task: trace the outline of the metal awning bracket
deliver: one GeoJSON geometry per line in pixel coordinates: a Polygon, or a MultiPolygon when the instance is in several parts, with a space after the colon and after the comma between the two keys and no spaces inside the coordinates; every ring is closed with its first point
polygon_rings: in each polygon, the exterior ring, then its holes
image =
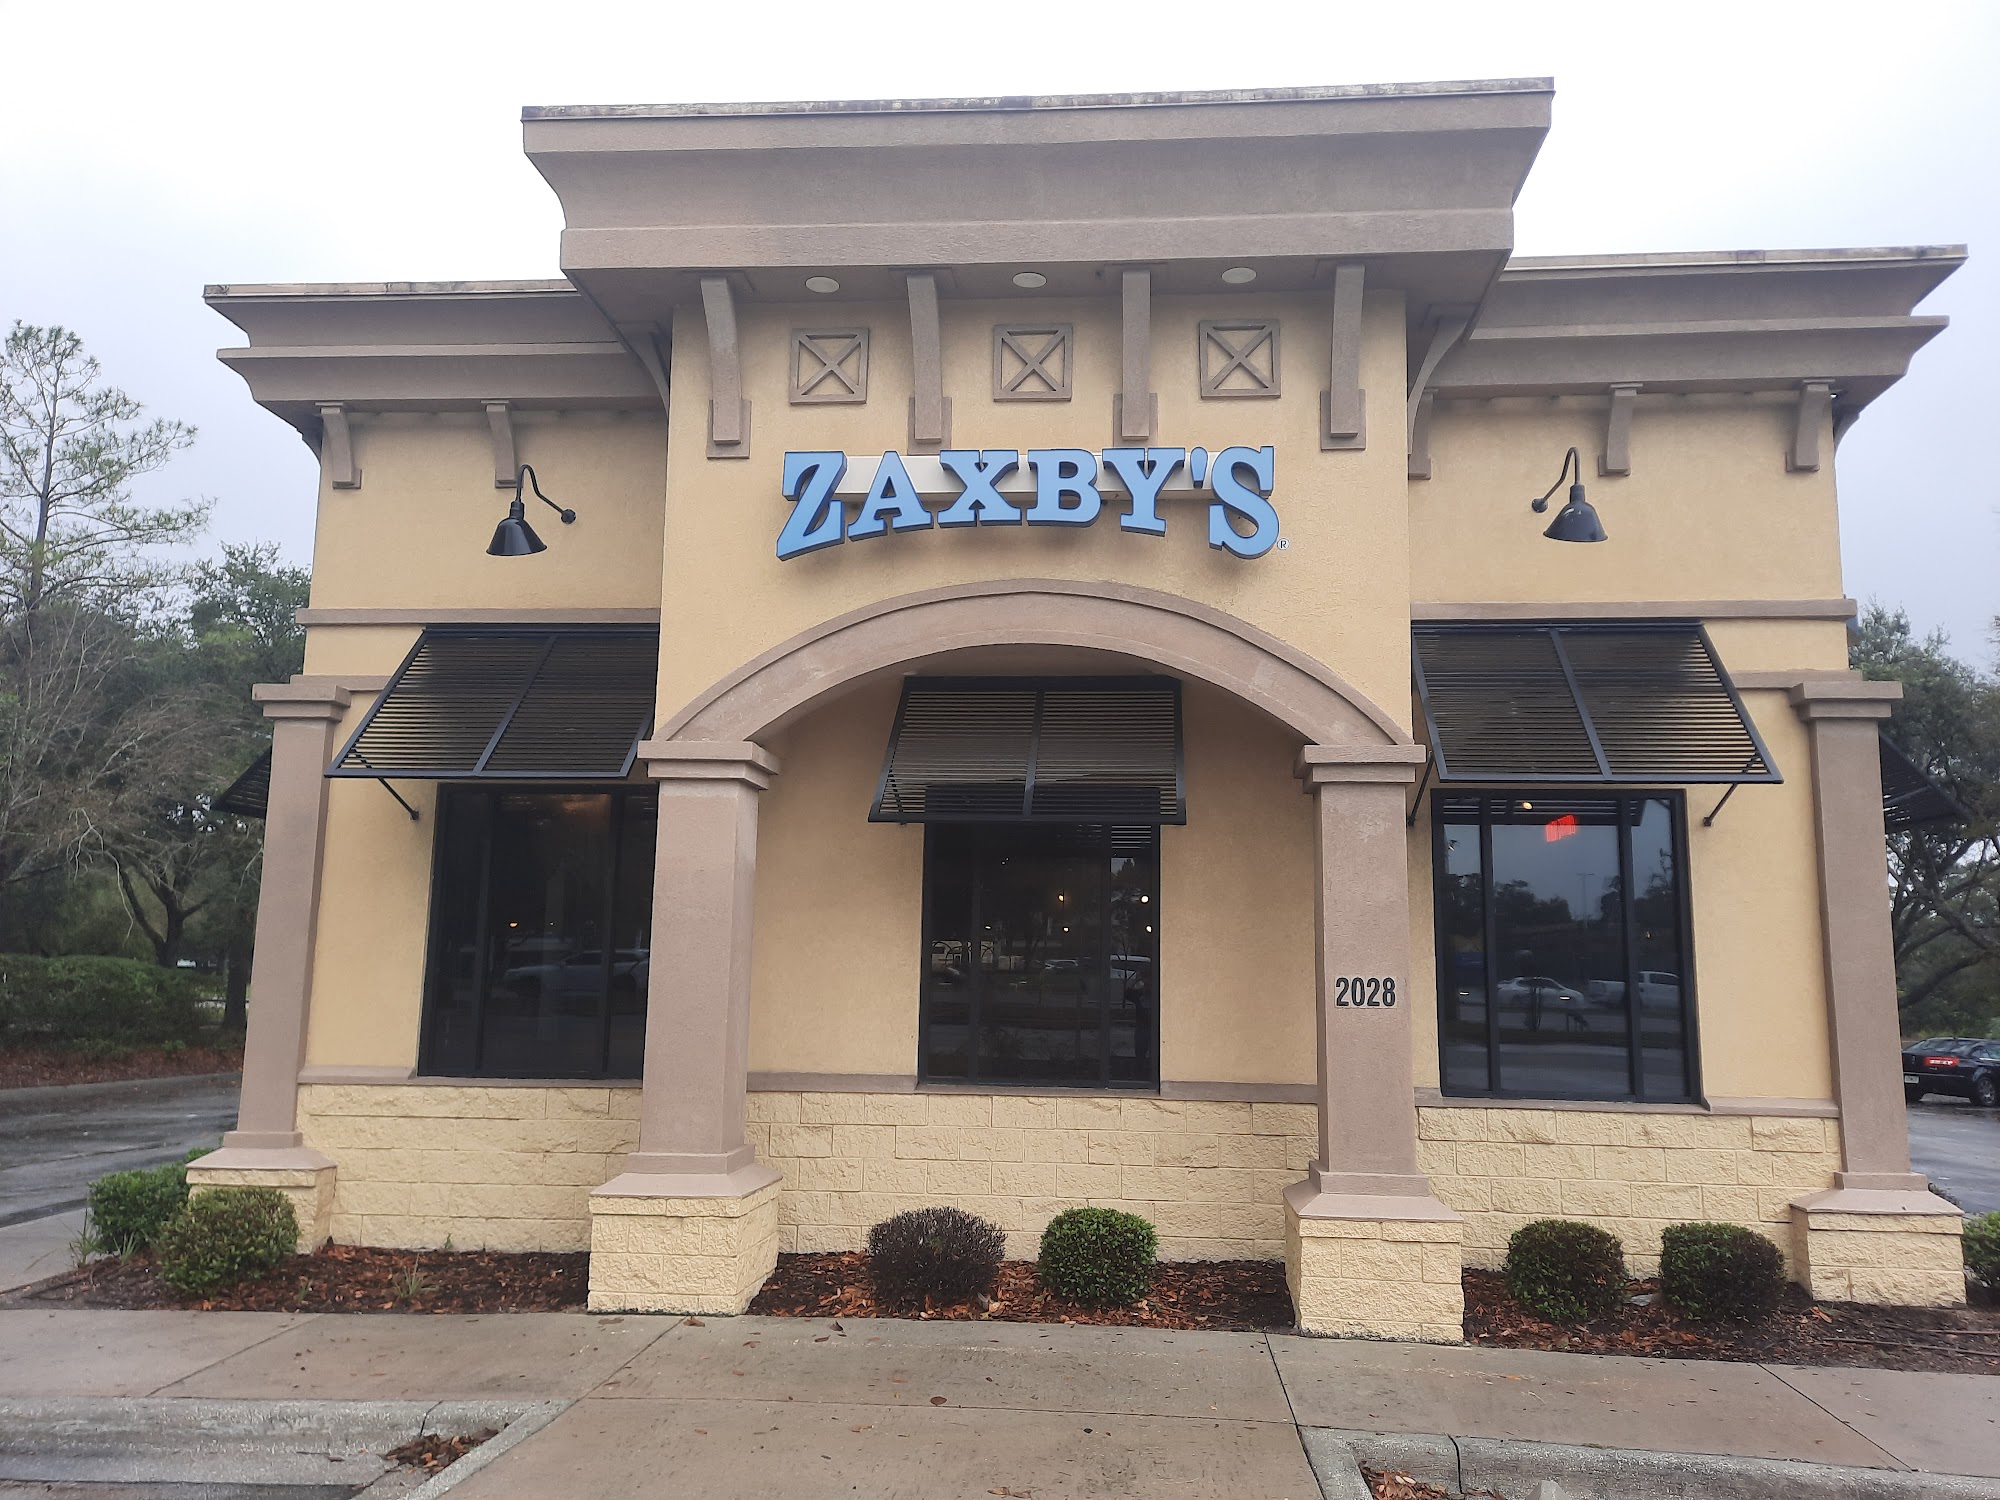
{"type": "Polygon", "coordinates": [[[412,821],[420,821],[420,812],[393,788],[389,781],[383,778],[375,778],[378,782],[405,810],[412,821]]]}
{"type": "Polygon", "coordinates": [[[1435,760],[1429,746],[1426,746],[1426,754],[1421,777],[1417,785],[1414,799],[1406,815],[1406,828],[1413,827],[1421,807],[1424,794],[1428,786],[1435,760]]]}

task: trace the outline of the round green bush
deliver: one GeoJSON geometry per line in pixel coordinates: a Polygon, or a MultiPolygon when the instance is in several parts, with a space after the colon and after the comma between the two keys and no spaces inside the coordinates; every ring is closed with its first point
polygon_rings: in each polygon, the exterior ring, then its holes
{"type": "Polygon", "coordinates": [[[1041,1284],[1054,1294],[1087,1304],[1106,1305],[1133,1303],[1146,1295],[1157,1256],[1157,1236],[1153,1226],[1141,1217],[1117,1210],[1087,1207],[1065,1210],[1052,1219],[1041,1237],[1037,1269],[1041,1284]]]}
{"type": "Polygon", "coordinates": [[[151,1245],[188,1200],[185,1165],[176,1163],[156,1168],[116,1172],[94,1179],[88,1190],[88,1233],[95,1247],[111,1254],[130,1255],[151,1245]]]}
{"type": "Polygon", "coordinates": [[[1782,1253],[1768,1238],[1738,1224],[1703,1222],[1672,1225],[1662,1232],[1661,1294],[1674,1309],[1695,1321],[1758,1321],[1777,1310],[1784,1284],[1782,1253]]]}
{"type": "Polygon", "coordinates": [[[195,975],[126,959],[96,956],[42,957],[0,953],[0,1048],[42,1047],[104,1055],[170,1043],[191,1045],[205,1039],[206,1029],[199,1003],[205,990],[195,975]]]}
{"type": "Polygon", "coordinates": [[[1532,1311],[1556,1322],[1582,1322],[1614,1312],[1622,1303],[1627,1275],[1619,1239],[1594,1225],[1576,1221],[1546,1219],[1529,1223],[1510,1236],[1505,1267],[1508,1288],[1515,1298],[1532,1311]]]}
{"type": "Polygon", "coordinates": [[[878,1296],[890,1304],[909,1305],[929,1300],[964,1301],[992,1291],[1004,1253],[1005,1234],[997,1226],[955,1207],[942,1206],[904,1212],[871,1227],[866,1241],[872,1277],[878,1296]]]}
{"type": "Polygon", "coordinates": [[[222,1187],[195,1193],[155,1240],[154,1253],[163,1280],[178,1293],[197,1296],[268,1273],[297,1249],[299,1231],[292,1205],[278,1190],[266,1187],[222,1187]]]}
{"type": "Polygon", "coordinates": [[[2000,1292],[2000,1212],[1994,1212],[1967,1219],[1963,1227],[1963,1253],[1965,1264],[1982,1284],[1992,1291],[2000,1292]]]}

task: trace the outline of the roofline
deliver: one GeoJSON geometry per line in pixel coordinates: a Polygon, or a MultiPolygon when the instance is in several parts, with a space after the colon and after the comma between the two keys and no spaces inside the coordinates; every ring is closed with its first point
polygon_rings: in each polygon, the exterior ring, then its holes
{"type": "Polygon", "coordinates": [[[954,113],[995,113],[1230,105],[1419,97],[1554,93],[1554,80],[1548,77],[1380,84],[1331,85],[1257,89],[861,100],[676,103],[666,104],[524,106],[521,121],[722,117],[824,116],[954,113]]]}
{"type": "Polygon", "coordinates": [[[206,284],[202,296],[209,303],[228,300],[285,298],[305,300],[344,298],[430,298],[450,296],[489,297],[498,295],[581,294],[568,279],[361,282],[206,284]]]}
{"type": "Polygon", "coordinates": [[[1764,268],[1874,265],[1961,264],[1969,257],[1966,244],[1924,246],[1669,252],[1510,258],[1503,275],[1595,271],[1630,271],[1636,273],[1675,269],[1755,269],[1764,268]]]}

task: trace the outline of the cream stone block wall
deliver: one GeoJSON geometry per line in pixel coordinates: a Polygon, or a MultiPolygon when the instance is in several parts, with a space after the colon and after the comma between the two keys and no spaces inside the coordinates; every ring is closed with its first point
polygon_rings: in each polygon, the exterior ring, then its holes
{"type": "Polygon", "coordinates": [[[191,1196],[222,1187],[268,1187],[276,1190],[291,1204],[299,1228],[297,1253],[309,1253],[324,1245],[333,1234],[333,1208],[336,1184],[336,1167],[260,1168],[228,1168],[204,1167],[197,1163],[189,1166],[186,1176],[191,1196]]]}
{"type": "Polygon", "coordinates": [[[579,1251],[590,1248],[589,1192],[617,1175],[638,1139],[638,1088],[485,1086],[443,1087],[308,1084],[301,1088],[299,1119],[305,1141],[338,1164],[330,1231],[337,1242],[404,1248],[437,1248],[448,1240],[459,1249],[579,1251]]]}
{"type": "Polygon", "coordinates": [[[860,1249],[871,1225],[900,1211],[945,1203],[982,1215],[1006,1231],[1009,1258],[1034,1258],[1042,1229],[1056,1213],[1074,1206],[1105,1206],[1141,1214],[1157,1227],[1162,1259],[1277,1259],[1284,1250],[1284,1190],[1303,1176],[1314,1148],[1315,1112],[1308,1105],[1163,1100],[1143,1097],[758,1092],[749,1095],[750,1139],[761,1160],[785,1176],[778,1205],[780,1250],[792,1252],[860,1249]]]}
{"type": "Polygon", "coordinates": [[[591,1255],[588,1306],[592,1311],[627,1311],[735,1315],[744,1311],[777,1263],[779,1185],[774,1183],[741,1198],[685,1198],[597,1193],[589,1197],[591,1255]]]}
{"type": "Polygon", "coordinates": [[[1302,1218],[1285,1206],[1287,1281],[1300,1331],[1310,1334],[1455,1343],[1463,1341],[1462,1224],[1448,1221],[1302,1218]]]}
{"type": "Polygon", "coordinates": [[[1953,1306],[1966,1301],[1961,1218],[1956,1215],[1892,1215],[1827,1212],[1798,1208],[1792,1213],[1792,1248],[1799,1279],[1815,1299],[1909,1306],[1953,1306]]]}
{"type": "Polygon", "coordinates": [[[1838,1121],[1813,1117],[1437,1106],[1419,1108],[1419,1160],[1438,1198],[1465,1218],[1465,1263],[1475,1267],[1499,1267],[1510,1234],[1532,1220],[1554,1217],[1592,1221],[1620,1237],[1630,1267],[1643,1274],[1657,1270],[1661,1230],[1677,1222],[1714,1221],[1740,1223],[1772,1238],[1793,1262],[1790,1200],[1830,1187],[1841,1160],[1838,1121]]]}

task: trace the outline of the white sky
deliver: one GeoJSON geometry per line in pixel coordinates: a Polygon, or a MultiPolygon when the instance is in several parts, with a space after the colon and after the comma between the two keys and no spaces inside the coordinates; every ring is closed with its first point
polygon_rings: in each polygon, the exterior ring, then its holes
{"type": "Polygon", "coordinates": [[[212,351],[241,337],[199,302],[203,283],[554,276],[560,218],[555,199],[520,152],[520,105],[1214,88],[1553,75],[1556,121],[1518,209],[1520,254],[1970,243],[1975,258],[1925,304],[1954,321],[1844,439],[1839,456],[1848,593],[1906,607],[1920,627],[1944,626],[1961,656],[1991,665],[1990,621],[2000,610],[2000,507],[1992,356],[2000,323],[2000,5],[1964,3],[1531,4],[1178,3],[944,4],[510,3],[40,3],[0,0],[0,321],[62,322],[81,333],[113,379],[160,413],[197,423],[202,437],[147,493],[212,495],[221,538],[276,540],[295,561],[309,557],[314,486],[311,456],[290,429],[254,406],[212,351]]]}

